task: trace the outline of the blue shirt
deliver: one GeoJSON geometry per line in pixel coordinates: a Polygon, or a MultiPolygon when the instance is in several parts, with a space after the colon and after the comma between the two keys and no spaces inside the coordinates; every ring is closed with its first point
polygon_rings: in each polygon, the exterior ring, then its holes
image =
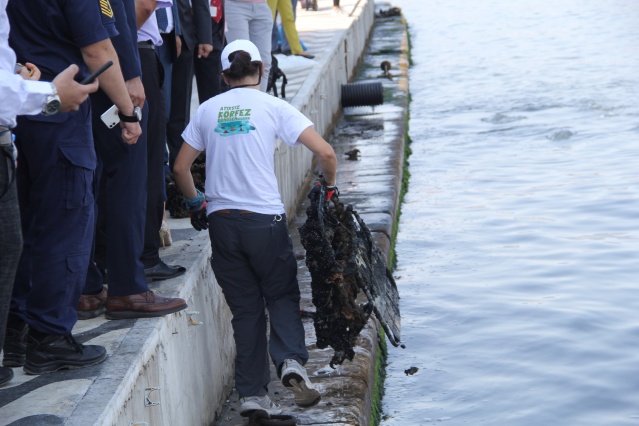
{"type": "Polygon", "coordinates": [[[56,75],[73,63],[80,67],[79,79],[89,74],[79,49],[109,38],[109,33],[103,24],[103,18],[108,22],[107,10],[108,0],[35,0],[21,1],[10,1],[7,7],[7,12],[11,27],[9,42],[16,53],[18,62],[30,62],[38,66],[46,80],[56,75]]]}

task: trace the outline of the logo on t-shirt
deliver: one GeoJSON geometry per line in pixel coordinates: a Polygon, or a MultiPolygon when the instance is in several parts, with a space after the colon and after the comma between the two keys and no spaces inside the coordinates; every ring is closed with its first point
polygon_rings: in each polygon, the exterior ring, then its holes
{"type": "Polygon", "coordinates": [[[231,107],[221,107],[221,108],[218,114],[218,124],[214,132],[220,133],[223,136],[228,136],[248,133],[251,130],[255,130],[255,127],[249,124],[251,109],[243,109],[238,106],[233,106],[231,107]]]}

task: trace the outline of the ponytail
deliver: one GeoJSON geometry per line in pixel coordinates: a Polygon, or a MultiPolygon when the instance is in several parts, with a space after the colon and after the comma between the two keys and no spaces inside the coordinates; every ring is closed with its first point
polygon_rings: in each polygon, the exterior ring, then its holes
{"type": "Polygon", "coordinates": [[[262,62],[260,61],[251,61],[251,57],[249,53],[243,50],[239,50],[229,54],[228,58],[230,63],[230,67],[223,71],[224,75],[231,80],[237,81],[249,76],[253,76],[260,73],[262,62]]]}

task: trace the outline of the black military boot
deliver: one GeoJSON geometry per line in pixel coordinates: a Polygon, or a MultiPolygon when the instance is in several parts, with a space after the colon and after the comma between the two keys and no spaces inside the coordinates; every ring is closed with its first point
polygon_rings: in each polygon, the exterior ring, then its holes
{"type": "Polygon", "coordinates": [[[107,357],[107,353],[105,347],[94,345],[81,345],[70,335],[49,335],[30,330],[28,335],[27,346],[26,361],[24,367],[24,372],[31,375],[49,373],[65,369],[76,369],[94,365],[103,362],[107,357]]]}
{"type": "Polygon", "coordinates": [[[26,343],[28,330],[28,326],[25,322],[10,315],[8,320],[5,338],[3,345],[3,352],[4,356],[2,365],[6,367],[20,367],[24,365],[26,353],[26,343]]]}

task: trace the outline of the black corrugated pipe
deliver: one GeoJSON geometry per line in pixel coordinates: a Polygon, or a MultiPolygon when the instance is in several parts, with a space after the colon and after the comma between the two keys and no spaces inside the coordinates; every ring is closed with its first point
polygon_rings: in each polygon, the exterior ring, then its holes
{"type": "Polygon", "coordinates": [[[371,106],[383,104],[383,87],[381,82],[373,82],[371,83],[361,83],[343,84],[341,88],[341,99],[342,107],[363,106],[371,106]]]}

